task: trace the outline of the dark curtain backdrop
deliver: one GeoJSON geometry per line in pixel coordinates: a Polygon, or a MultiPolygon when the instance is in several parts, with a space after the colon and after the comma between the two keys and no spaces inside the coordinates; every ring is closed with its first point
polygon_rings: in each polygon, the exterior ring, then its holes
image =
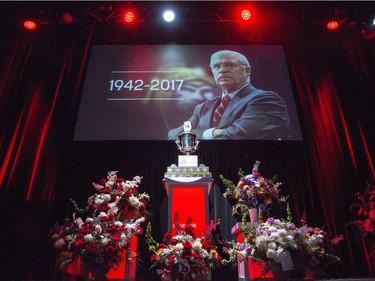
{"type": "MultiPolygon", "coordinates": [[[[173,141],[160,141],[72,142],[88,54],[92,44],[282,44],[285,49],[304,139],[300,142],[241,141],[200,142],[198,153],[199,162],[209,166],[215,183],[210,199],[211,207],[210,214],[213,219],[222,218],[221,232],[224,238],[232,239],[229,231],[234,222],[230,214],[230,206],[222,198],[224,187],[219,177],[221,174],[237,182],[239,167],[249,174],[255,161],[259,159],[261,175],[269,178],[275,175],[283,182],[282,194],[289,195],[295,222],[299,222],[301,215],[305,210],[310,225],[323,226],[333,236],[343,234],[345,239],[337,249],[342,261],[328,270],[331,277],[373,276],[373,264],[366,259],[361,242],[353,237],[351,230],[344,225],[353,218],[348,209],[355,192],[363,190],[365,181],[374,181],[375,63],[375,39],[365,39],[358,30],[350,29],[328,34],[319,24],[293,23],[257,33],[256,43],[243,30],[237,31],[231,24],[206,22],[188,23],[178,29],[165,31],[154,25],[143,24],[132,30],[93,20],[74,26],[46,25],[34,32],[27,32],[19,25],[3,19],[0,48],[0,232],[1,280],[51,280],[58,277],[53,269],[54,250],[49,238],[49,231],[54,222],[60,222],[74,211],[68,198],[75,198],[81,206],[92,192],[91,183],[107,176],[108,170],[119,170],[119,176],[129,179],[136,175],[144,176],[140,190],[150,194],[155,238],[160,238],[166,230],[166,194],[163,188],[163,179],[167,166],[177,162],[179,153],[173,141]]],[[[138,280],[158,280],[148,269],[149,253],[141,239],[138,247],[142,258],[142,268],[137,275],[138,280]]],[[[227,271],[228,276],[235,280],[237,275],[227,271]]],[[[3,11],[14,11],[2,3],[3,11]]]]}

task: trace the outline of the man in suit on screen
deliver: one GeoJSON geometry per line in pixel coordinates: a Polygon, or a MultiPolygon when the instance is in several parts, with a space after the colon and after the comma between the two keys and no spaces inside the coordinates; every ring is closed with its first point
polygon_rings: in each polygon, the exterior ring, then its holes
{"type": "MultiPolygon", "coordinates": [[[[251,85],[250,77],[251,75],[251,67],[247,58],[240,53],[228,50],[221,50],[211,55],[210,66],[215,81],[222,91],[221,95],[211,98],[196,106],[192,116],[187,120],[191,122],[193,132],[197,135],[197,138],[202,140],[225,139],[271,140],[288,139],[290,122],[286,106],[282,98],[274,92],[258,89],[251,85]]],[[[179,134],[184,131],[182,124],[179,128],[171,129],[168,133],[168,139],[177,139],[179,134]]]]}

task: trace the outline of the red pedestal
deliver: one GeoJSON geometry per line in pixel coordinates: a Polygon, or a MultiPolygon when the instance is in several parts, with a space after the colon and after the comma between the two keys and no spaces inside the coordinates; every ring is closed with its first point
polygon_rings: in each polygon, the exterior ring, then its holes
{"type": "Polygon", "coordinates": [[[189,215],[195,227],[195,233],[197,237],[200,237],[202,232],[204,232],[209,221],[208,197],[213,181],[211,177],[177,177],[173,179],[169,178],[164,178],[164,184],[168,197],[168,228],[172,230],[172,235],[176,235],[176,231],[174,227],[174,222],[175,214],[179,212],[179,222],[183,227],[186,222],[189,215]]]}
{"type": "MultiPolygon", "coordinates": [[[[108,280],[117,281],[135,281],[136,279],[136,256],[137,250],[138,236],[134,235],[131,240],[130,243],[130,250],[131,252],[130,257],[126,257],[126,253],[123,254],[123,259],[119,265],[117,269],[111,269],[106,275],[108,280]]],[[[92,277],[91,273],[89,273],[88,278],[88,280],[93,280],[92,277]]],[[[142,229],[138,229],[138,234],[142,234],[142,229]]]]}
{"type": "MultiPolygon", "coordinates": [[[[271,272],[269,272],[265,274],[263,273],[263,269],[264,263],[262,262],[255,262],[249,259],[248,258],[247,262],[242,262],[238,261],[238,280],[241,281],[248,281],[256,279],[263,279],[265,280],[274,278],[271,272]]],[[[235,236],[238,243],[242,243],[244,239],[242,234],[242,230],[241,227],[242,223],[237,223],[232,227],[231,232],[235,236]]],[[[250,222],[246,224],[250,227],[250,222]]]]}

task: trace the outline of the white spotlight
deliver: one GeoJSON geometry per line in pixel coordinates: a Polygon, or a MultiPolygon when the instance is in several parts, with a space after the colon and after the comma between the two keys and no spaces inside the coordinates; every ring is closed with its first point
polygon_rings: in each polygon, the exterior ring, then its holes
{"type": "Polygon", "coordinates": [[[175,15],[173,11],[169,10],[167,12],[166,10],[163,14],[163,17],[166,22],[171,22],[175,19],[175,15]]]}

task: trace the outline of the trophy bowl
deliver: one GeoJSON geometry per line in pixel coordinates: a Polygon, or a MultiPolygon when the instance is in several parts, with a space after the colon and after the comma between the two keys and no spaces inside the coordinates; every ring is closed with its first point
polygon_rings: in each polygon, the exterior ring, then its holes
{"type": "Polygon", "coordinates": [[[176,142],[178,149],[183,153],[187,155],[194,153],[197,149],[199,142],[200,141],[196,140],[196,136],[194,133],[188,132],[184,132],[180,134],[179,134],[178,138],[179,138],[176,142]]]}

